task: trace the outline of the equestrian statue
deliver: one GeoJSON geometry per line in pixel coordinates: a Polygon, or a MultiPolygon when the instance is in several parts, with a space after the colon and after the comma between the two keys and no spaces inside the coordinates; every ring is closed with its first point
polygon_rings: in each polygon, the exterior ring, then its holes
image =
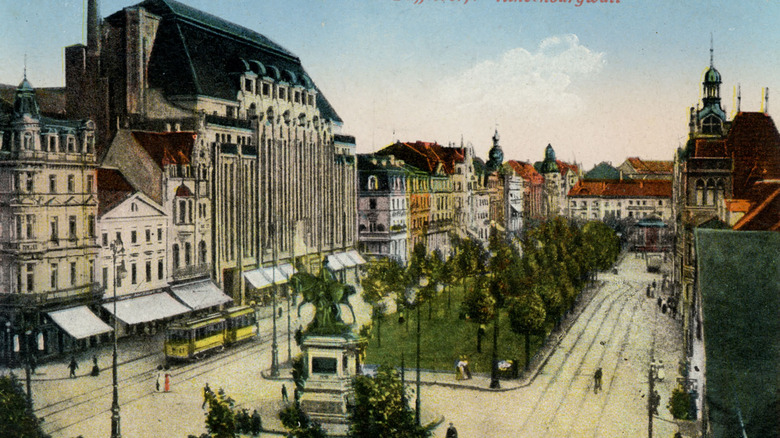
{"type": "Polygon", "coordinates": [[[324,260],[319,275],[314,275],[308,272],[302,264],[298,263],[296,274],[292,275],[289,281],[291,288],[302,295],[302,301],[298,307],[298,314],[300,318],[300,311],[302,306],[309,303],[315,307],[315,315],[313,320],[306,329],[308,333],[316,335],[338,335],[345,334],[351,331],[351,326],[343,321],[341,305],[345,305],[352,314],[352,322],[356,321],[355,313],[348,298],[356,292],[353,286],[343,284],[337,280],[329,268],[326,260],[324,260]]]}

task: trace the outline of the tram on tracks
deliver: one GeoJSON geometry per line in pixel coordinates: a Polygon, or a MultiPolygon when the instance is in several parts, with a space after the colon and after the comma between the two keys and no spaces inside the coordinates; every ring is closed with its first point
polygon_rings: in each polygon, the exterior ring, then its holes
{"type": "Polygon", "coordinates": [[[253,338],[257,335],[256,316],[253,308],[248,306],[237,306],[209,315],[172,324],[167,328],[164,345],[164,350],[167,361],[200,359],[209,353],[222,350],[226,347],[253,338]]]}

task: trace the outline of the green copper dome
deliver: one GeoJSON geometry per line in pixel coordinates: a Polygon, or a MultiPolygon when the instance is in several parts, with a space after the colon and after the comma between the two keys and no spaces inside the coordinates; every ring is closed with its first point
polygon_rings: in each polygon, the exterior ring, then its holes
{"type": "Polygon", "coordinates": [[[545,157],[538,170],[542,174],[558,172],[559,170],[558,166],[556,162],[556,158],[555,151],[549,143],[545,150],[545,157]]]}
{"type": "Polygon", "coordinates": [[[721,83],[721,76],[719,72],[713,67],[712,66],[705,72],[704,77],[704,83],[721,83]]]}

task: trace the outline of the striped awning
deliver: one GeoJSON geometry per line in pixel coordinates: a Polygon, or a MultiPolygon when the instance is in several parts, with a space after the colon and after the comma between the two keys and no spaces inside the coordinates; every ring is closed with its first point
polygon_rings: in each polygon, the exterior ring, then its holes
{"type": "Polygon", "coordinates": [[[290,263],[280,265],[257,269],[244,273],[244,278],[256,289],[261,289],[269,286],[273,284],[280,285],[286,283],[292,275],[296,273],[295,269],[290,263]]]}
{"type": "MultiPolygon", "coordinates": [[[[191,312],[191,309],[182,304],[165,292],[160,292],[147,295],[116,301],[116,317],[123,322],[130,325],[160,320],[191,312]]],[[[103,303],[103,307],[114,315],[114,302],[103,303]]]]}

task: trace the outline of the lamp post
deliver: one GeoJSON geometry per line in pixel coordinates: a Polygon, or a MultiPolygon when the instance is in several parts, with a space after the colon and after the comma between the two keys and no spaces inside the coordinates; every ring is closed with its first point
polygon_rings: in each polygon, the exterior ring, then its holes
{"type": "Polygon", "coordinates": [[[116,301],[117,279],[126,277],[126,271],[123,261],[121,266],[117,266],[117,256],[124,253],[123,243],[119,240],[115,240],[110,246],[114,270],[113,287],[113,314],[114,318],[113,331],[113,352],[112,365],[113,393],[111,411],[111,438],[121,438],[120,425],[120,409],[118,401],[117,357],[117,342],[118,338],[117,329],[117,322],[118,320],[116,306],[116,301]]]}
{"type": "Polygon", "coordinates": [[[10,320],[5,322],[6,345],[4,353],[7,368],[9,369],[9,374],[12,367],[11,363],[12,355],[13,344],[11,335],[10,330],[11,324],[10,320]]]}
{"type": "MultiPolygon", "coordinates": [[[[417,318],[416,331],[416,390],[415,413],[415,420],[418,426],[420,423],[420,416],[421,406],[420,389],[421,385],[420,376],[420,337],[421,333],[420,324],[420,309],[419,294],[415,299],[416,314],[417,318]]],[[[427,277],[421,276],[419,282],[420,289],[428,286],[429,282],[427,277]]]]}

